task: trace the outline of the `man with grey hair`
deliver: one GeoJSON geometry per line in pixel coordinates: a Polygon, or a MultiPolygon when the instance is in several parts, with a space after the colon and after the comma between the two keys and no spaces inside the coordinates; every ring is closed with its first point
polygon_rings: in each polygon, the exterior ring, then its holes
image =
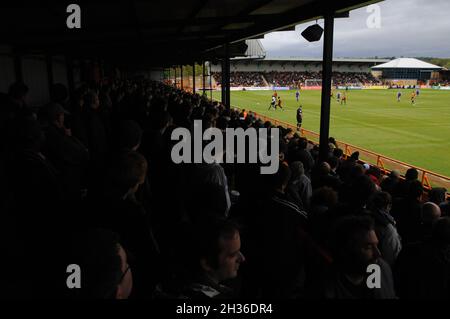
{"type": "Polygon", "coordinates": [[[422,238],[425,239],[430,237],[431,235],[432,229],[434,222],[440,218],[441,216],[441,211],[439,206],[432,202],[427,202],[423,204],[422,209],[421,217],[422,223],[422,238]]]}
{"type": "Polygon", "coordinates": [[[300,161],[295,161],[290,164],[290,167],[292,174],[291,178],[288,185],[287,191],[290,196],[297,201],[301,201],[304,209],[308,209],[310,205],[310,201],[312,196],[312,188],[310,179],[305,175],[303,163],[300,161]]]}

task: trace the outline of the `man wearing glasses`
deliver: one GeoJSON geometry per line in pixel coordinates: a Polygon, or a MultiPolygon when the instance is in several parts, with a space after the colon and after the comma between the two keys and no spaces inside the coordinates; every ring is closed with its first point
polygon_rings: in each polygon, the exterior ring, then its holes
{"type": "Polygon", "coordinates": [[[70,289],[70,298],[91,299],[126,299],[130,296],[133,286],[133,278],[131,269],[128,263],[128,257],[126,252],[119,242],[119,238],[117,234],[111,231],[103,229],[94,229],[75,236],[72,242],[72,257],[68,261],[73,262],[79,265],[81,281],[81,287],[70,289]]]}

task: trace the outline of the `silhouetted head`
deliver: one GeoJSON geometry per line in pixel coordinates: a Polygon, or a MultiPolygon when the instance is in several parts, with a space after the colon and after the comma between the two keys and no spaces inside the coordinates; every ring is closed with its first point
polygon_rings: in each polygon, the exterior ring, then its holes
{"type": "Polygon", "coordinates": [[[373,220],[367,216],[347,216],[338,220],[333,233],[332,244],[332,252],[334,260],[339,270],[346,274],[355,275],[365,275],[368,265],[377,262],[381,254],[378,248],[378,239],[375,232],[373,220]]]}
{"type": "Polygon", "coordinates": [[[423,204],[422,209],[422,221],[427,224],[431,224],[441,217],[441,212],[440,207],[436,204],[432,202],[427,202],[423,204]]]}
{"type": "Polygon", "coordinates": [[[408,180],[416,180],[418,177],[418,172],[415,168],[411,168],[407,170],[405,175],[405,179],[408,180]]]}

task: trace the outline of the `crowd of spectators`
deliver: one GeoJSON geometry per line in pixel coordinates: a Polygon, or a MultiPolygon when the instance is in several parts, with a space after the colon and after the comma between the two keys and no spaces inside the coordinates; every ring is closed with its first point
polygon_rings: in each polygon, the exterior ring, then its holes
{"type": "Polygon", "coordinates": [[[371,73],[359,72],[343,73],[345,72],[333,72],[332,80],[334,85],[344,86],[349,85],[362,85],[366,86],[377,85],[382,85],[382,82],[376,79],[371,73]]]}
{"type": "Polygon", "coordinates": [[[441,86],[450,86],[450,80],[433,80],[435,81],[430,81],[431,86],[432,85],[441,86]]]}
{"type": "Polygon", "coordinates": [[[254,72],[232,72],[230,75],[230,85],[233,86],[264,86],[264,83],[260,73],[254,72]]]}
{"type": "Polygon", "coordinates": [[[319,79],[320,75],[316,72],[283,72],[271,71],[264,74],[268,82],[269,83],[275,86],[296,86],[300,85],[303,86],[306,80],[319,79]]]}
{"type": "MultiPolygon", "coordinates": [[[[258,87],[265,86],[263,78],[265,78],[269,86],[286,86],[293,87],[304,86],[307,80],[313,81],[309,85],[321,85],[320,81],[314,84],[313,80],[319,80],[322,78],[321,71],[317,72],[296,72],[285,72],[271,71],[269,72],[230,72],[230,85],[233,87],[250,87],[254,86],[258,87]]],[[[372,73],[358,72],[333,72],[332,80],[334,85],[338,86],[359,85],[381,85],[380,81],[373,77],[372,73]]],[[[221,83],[221,72],[214,72],[213,76],[217,84],[221,83]]]]}
{"type": "Polygon", "coordinates": [[[318,148],[293,131],[259,120],[253,113],[229,109],[219,103],[157,82],[116,80],[95,85],[83,85],[70,95],[64,85],[53,85],[50,104],[35,109],[26,105],[28,88],[24,83],[13,83],[8,93],[0,96],[1,115],[0,130],[2,153],[0,168],[3,258],[8,262],[1,263],[3,292],[8,298],[187,298],[192,299],[242,297],[256,298],[349,299],[392,298],[448,298],[450,294],[450,217],[444,189],[434,189],[424,204],[423,189],[416,170],[410,169],[403,180],[396,171],[384,177],[376,166],[361,165],[357,151],[347,158],[331,138],[327,161],[319,161],[318,148]],[[193,130],[193,120],[201,120],[204,128],[263,128],[280,130],[279,169],[274,175],[260,175],[260,163],[220,163],[175,164],[171,158],[173,130],[180,127],[193,130]],[[372,289],[366,285],[369,264],[378,264],[381,272],[381,288],[372,289]],[[77,283],[76,275],[72,277],[69,265],[78,265],[81,270],[81,288],[69,288],[77,283]]]}
{"type": "MultiPolygon", "coordinates": [[[[255,72],[230,72],[230,87],[261,87],[265,86],[263,78],[261,73],[255,72]]],[[[222,80],[220,71],[212,73],[214,79],[219,86],[222,80]]]]}

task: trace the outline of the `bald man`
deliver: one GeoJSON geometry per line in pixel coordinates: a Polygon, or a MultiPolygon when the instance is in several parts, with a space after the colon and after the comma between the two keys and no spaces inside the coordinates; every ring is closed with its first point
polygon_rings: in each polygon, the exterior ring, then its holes
{"type": "Polygon", "coordinates": [[[423,204],[422,208],[422,212],[421,216],[422,220],[422,239],[427,239],[431,237],[432,228],[435,221],[439,219],[441,216],[441,212],[440,207],[436,204],[432,202],[427,202],[423,204]]]}
{"type": "Polygon", "coordinates": [[[436,204],[432,202],[427,202],[423,204],[422,211],[422,222],[431,224],[439,218],[441,217],[441,212],[440,207],[436,204]]]}

